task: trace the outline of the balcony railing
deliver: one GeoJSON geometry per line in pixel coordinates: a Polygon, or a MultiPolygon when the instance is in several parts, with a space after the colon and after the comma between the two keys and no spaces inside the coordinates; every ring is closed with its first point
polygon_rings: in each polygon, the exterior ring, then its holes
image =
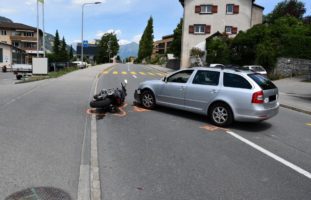
{"type": "Polygon", "coordinates": [[[10,36],[10,39],[13,41],[37,41],[37,37],[33,37],[27,36],[29,37],[25,36],[10,36]]]}

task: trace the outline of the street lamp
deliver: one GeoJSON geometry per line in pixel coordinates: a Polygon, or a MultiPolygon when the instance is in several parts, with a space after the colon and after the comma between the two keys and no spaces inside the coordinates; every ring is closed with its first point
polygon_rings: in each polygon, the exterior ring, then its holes
{"type": "Polygon", "coordinates": [[[92,3],[86,3],[82,4],[82,23],[81,38],[81,63],[83,66],[83,58],[84,60],[83,55],[84,57],[83,52],[83,45],[84,37],[83,39],[84,33],[84,7],[87,5],[97,4],[101,4],[103,2],[94,2],[92,3]]]}

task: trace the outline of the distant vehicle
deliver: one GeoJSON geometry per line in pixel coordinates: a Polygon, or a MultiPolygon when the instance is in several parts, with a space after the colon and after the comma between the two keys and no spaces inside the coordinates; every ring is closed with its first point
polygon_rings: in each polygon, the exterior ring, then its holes
{"type": "Polygon", "coordinates": [[[212,122],[218,126],[229,126],[234,120],[238,121],[253,122],[266,120],[278,114],[279,107],[278,95],[278,89],[271,81],[259,74],[250,71],[233,69],[205,68],[200,67],[177,71],[171,75],[160,80],[147,81],[140,84],[134,95],[136,101],[141,104],[146,108],[151,109],[158,105],[166,106],[201,114],[208,115],[212,122]]]}
{"type": "Polygon", "coordinates": [[[243,68],[250,70],[265,76],[266,78],[267,76],[267,72],[262,66],[258,65],[250,65],[246,66],[243,66],[243,68]]]}
{"type": "Polygon", "coordinates": [[[24,64],[13,64],[12,66],[12,70],[14,74],[15,75],[17,80],[19,80],[24,76],[31,75],[32,73],[32,65],[24,64]]]}
{"type": "Polygon", "coordinates": [[[82,63],[81,61],[75,61],[71,63],[77,66],[77,67],[81,69],[86,68],[90,66],[91,66],[91,65],[85,62],[82,63]]]}

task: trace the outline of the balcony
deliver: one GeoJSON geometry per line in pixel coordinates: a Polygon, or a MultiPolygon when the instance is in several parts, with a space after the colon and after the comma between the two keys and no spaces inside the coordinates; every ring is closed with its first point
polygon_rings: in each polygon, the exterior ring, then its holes
{"type": "Polygon", "coordinates": [[[36,42],[37,41],[37,37],[33,37],[19,36],[10,36],[10,39],[13,41],[27,41],[36,42]]]}

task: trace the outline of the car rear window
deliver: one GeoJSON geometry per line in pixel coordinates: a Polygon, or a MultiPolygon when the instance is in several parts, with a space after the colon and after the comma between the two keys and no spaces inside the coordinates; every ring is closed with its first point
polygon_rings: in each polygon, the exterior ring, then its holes
{"type": "Polygon", "coordinates": [[[235,74],[228,73],[224,73],[224,86],[227,87],[236,88],[247,89],[251,89],[252,87],[251,85],[246,79],[239,75],[235,74]]]}
{"type": "Polygon", "coordinates": [[[248,76],[252,79],[264,90],[266,90],[275,89],[276,87],[270,80],[260,74],[248,74],[248,76]]]}

